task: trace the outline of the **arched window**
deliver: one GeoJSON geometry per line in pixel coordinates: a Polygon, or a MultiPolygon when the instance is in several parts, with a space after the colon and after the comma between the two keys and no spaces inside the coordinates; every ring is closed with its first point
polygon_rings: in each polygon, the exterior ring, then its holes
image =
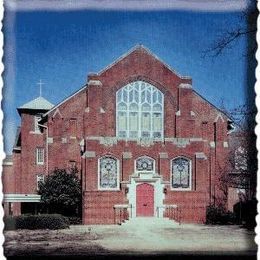
{"type": "Polygon", "coordinates": [[[184,157],[179,157],[177,158],[172,160],[172,173],[171,184],[173,189],[191,189],[191,161],[188,159],[184,157]]]}
{"type": "Polygon", "coordinates": [[[136,161],[136,167],[135,165],[136,171],[141,172],[154,172],[155,170],[155,163],[154,159],[151,158],[146,156],[141,156],[143,157],[139,157],[136,161]]]}
{"type": "Polygon", "coordinates": [[[99,159],[99,179],[98,183],[99,185],[99,189],[108,190],[118,190],[119,188],[119,165],[118,160],[110,156],[105,156],[99,159]]]}
{"type": "Polygon", "coordinates": [[[163,137],[163,111],[164,97],[162,92],[155,87],[148,83],[141,81],[136,81],[131,83],[130,83],[125,86],[117,91],[116,95],[117,131],[117,137],[122,138],[159,138],[159,139],[163,137]]]}

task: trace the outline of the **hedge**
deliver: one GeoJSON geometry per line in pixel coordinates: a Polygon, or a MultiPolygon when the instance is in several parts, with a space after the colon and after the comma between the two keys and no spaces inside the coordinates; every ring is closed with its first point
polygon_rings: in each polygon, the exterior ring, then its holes
{"type": "Polygon", "coordinates": [[[67,218],[71,226],[72,225],[78,225],[82,224],[82,221],[80,217],[72,217],[68,216],[65,218],[67,218]]]}
{"type": "Polygon", "coordinates": [[[42,215],[23,215],[12,217],[7,217],[4,219],[5,225],[5,230],[18,229],[28,229],[32,230],[39,229],[53,229],[51,230],[69,228],[69,220],[65,217],[61,215],[57,214],[46,214],[42,215]]]}
{"type": "Polygon", "coordinates": [[[234,213],[230,212],[231,211],[226,211],[222,208],[216,207],[211,205],[207,207],[206,218],[206,224],[217,224],[222,225],[233,224],[237,224],[237,219],[234,213]]]}

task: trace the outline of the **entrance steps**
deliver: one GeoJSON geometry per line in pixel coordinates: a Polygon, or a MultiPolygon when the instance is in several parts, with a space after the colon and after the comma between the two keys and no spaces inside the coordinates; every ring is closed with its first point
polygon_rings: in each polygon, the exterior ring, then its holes
{"type": "Polygon", "coordinates": [[[136,218],[131,218],[122,224],[124,226],[133,226],[137,227],[150,226],[155,226],[160,227],[158,226],[165,227],[173,227],[179,225],[179,223],[173,220],[171,220],[167,218],[149,217],[134,217],[136,218]]]}

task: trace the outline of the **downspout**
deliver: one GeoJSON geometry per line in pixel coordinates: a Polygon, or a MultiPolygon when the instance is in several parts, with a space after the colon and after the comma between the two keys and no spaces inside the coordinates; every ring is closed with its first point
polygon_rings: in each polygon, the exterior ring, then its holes
{"type": "Polygon", "coordinates": [[[43,125],[38,123],[38,126],[42,127],[46,129],[46,176],[48,173],[48,126],[43,125]]]}

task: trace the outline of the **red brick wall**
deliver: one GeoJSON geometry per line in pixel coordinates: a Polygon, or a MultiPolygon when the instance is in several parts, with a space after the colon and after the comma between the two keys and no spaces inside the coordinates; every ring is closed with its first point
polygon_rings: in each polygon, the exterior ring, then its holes
{"type": "Polygon", "coordinates": [[[3,165],[2,180],[3,188],[3,192],[4,194],[9,193],[15,193],[16,189],[15,188],[15,177],[13,169],[13,165],[3,165]]]}
{"type": "Polygon", "coordinates": [[[130,176],[134,171],[134,160],[140,156],[146,155],[156,159],[156,170],[162,177],[165,182],[170,181],[170,163],[172,159],[181,155],[192,159],[192,191],[175,192],[171,190],[168,183],[164,204],[179,204],[182,209],[182,215],[183,221],[192,222],[204,222],[206,205],[213,201],[213,197],[222,197],[222,192],[219,183],[219,178],[222,173],[220,169],[224,166],[228,149],[223,147],[223,142],[227,140],[226,122],[227,118],[223,115],[216,121],[219,111],[190,88],[180,88],[180,84],[191,84],[191,78],[180,77],[157,59],[149,54],[143,49],[137,49],[121,60],[99,74],[89,75],[88,80],[99,80],[102,85],[91,84],[54,109],[49,113],[45,124],[48,128],[48,137],[54,141],[48,144],[48,167],[36,165],[35,152],[36,147],[46,147],[47,130],[45,128],[43,134],[32,134],[34,118],[32,114],[23,113],[21,117],[21,139],[22,151],[14,169],[16,176],[17,192],[24,193],[36,193],[36,173],[50,173],[55,167],[62,168],[67,168],[71,160],[76,162],[78,168],[83,167],[84,188],[84,196],[83,213],[84,223],[114,223],[114,213],[113,206],[117,204],[128,203],[123,189],[115,192],[98,191],[98,158],[103,155],[111,154],[120,160],[121,181],[128,181],[130,176]],[[115,115],[116,99],[116,91],[128,83],[136,80],[143,80],[149,82],[162,91],[164,95],[164,138],[203,138],[191,141],[186,147],[179,147],[171,141],[155,142],[149,147],[145,147],[133,141],[119,141],[115,144],[106,146],[101,144],[99,140],[87,140],[91,137],[116,137],[116,119],[115,115]],[[80,141],[84,138],[86,142],[86,149],[95,153],[95,157],[83,159],[80,155],[80,141]],[[132,159],[122,159],[123,152],[132,152],[132,159]],[[196,158],[195,153],[205,153],[206,160],[196,158]],[[168,159],[159,158],[159,153],[168,153],[168,159]],[[72,118],[75,123],[72,134],[71,122],[72,118]],[[210,147],[210,142],[216,142],[215,147],[210,147]]]}
{"type": "MultiPolygon", "coordinates": [[[[45,143],[45,135],[37,133],[34,133],[34,115],[27,113],[23,113],[21,117],[21,148],[22,146],[20,157],[21,162],[20,167],[16,169],[16,174],[20,176],[20,193],[27,194],[36,193],[36,174],[45,174],[45,165],[36,165],[36,148],[44,148],[46,152],[45,143]]],[[[46,163],[46,154],[45,152],[44,160],[46,163]]]]}

